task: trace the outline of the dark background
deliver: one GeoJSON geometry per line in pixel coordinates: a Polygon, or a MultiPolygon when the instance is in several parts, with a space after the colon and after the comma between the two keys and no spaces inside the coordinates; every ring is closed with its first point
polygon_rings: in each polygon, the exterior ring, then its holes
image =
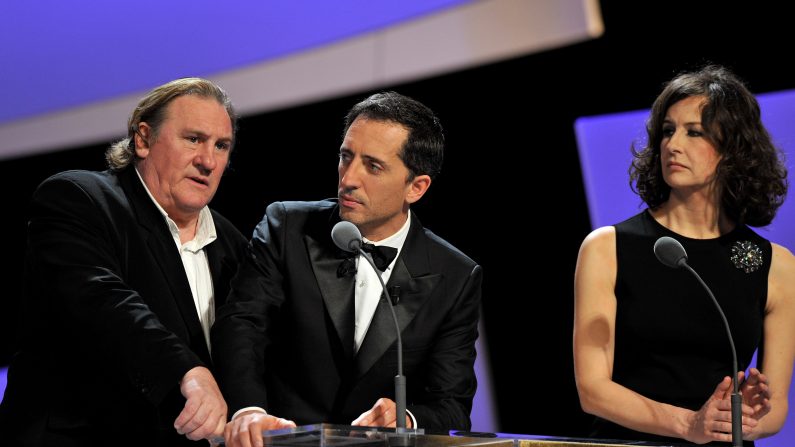
{"type": "MultiPolygon", "coordinates": [[[[444,169],[424,199],[413,208],[424,224],[482,264],[484,271],[484,321],[499,416],[499,432],[578,436],[586,434],[588,418],[579,409],[573,376],[571,345],[574,267],[580,242],[590,230],[573,126],[576,117],[648,108],[666,81],[680,71],[711,62],[724,64],[737,72],[755,93],[795,88],[792,66],[793,17],[780,7],[758,1],[736,7],[727,2],[671,1],[601,2],[606,34],[589,42],[390,88],[420,100],[437,112],[447,132],[447,150],[444,169]]],[[[242,119],[232,164],[212,205],[249,236],[268,203],[278,200],[311,200],[335,196],[337,152],[341,139],[342,120],[349,107],[370,92],[242,119]]],[[[0,231],[4,241],[2,310],[0,314],[0,365],[7,364],[12,356],[21,289],[26,207],[35,186],[51,174],[68,169],[103,169],[105,143],[32,157],[0,162],[0,188],[4,193],[0,231]]]]}

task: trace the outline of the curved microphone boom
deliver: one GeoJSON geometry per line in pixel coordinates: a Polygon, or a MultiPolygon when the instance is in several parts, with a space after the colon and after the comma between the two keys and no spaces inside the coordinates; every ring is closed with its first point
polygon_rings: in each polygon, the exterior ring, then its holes
{"type": "Polygon", "coordinates": [[[397,336],[397,350],[398,372],[395,378],[396,427],[397,431],[406,429],[406,380],[403,375],[402,342],[399,324],[388,294],[386,286],[370,255],[362,250],[362,236],[360,231],[353,223],[346,221],[339,221],[332,229],[331,236],[333,241],[337,247],[344,251],[349,252],[359,253],[365,258],[376,273],[382,287],[382,296],[385,300],[390,310],[395,324],[397,336]]]}
{"type": "Polygon", "coordinates": [[[707,292],[718,310],[724,324],[728,337],[733,357],[733,374],[732,378],[733,390],[731,395],[732,443],[733,447],[742,447],[742,398],[738,390],[738,364],[735,346],[728,322],[722,309],[711,290],[694,269],[688,265],[686,252],[683,246],[675,239],[667,236],[662,236],[654,243],[654,253],[658,260],[665,265],[672,268],[684,268],[694,275],[707,292]]]}

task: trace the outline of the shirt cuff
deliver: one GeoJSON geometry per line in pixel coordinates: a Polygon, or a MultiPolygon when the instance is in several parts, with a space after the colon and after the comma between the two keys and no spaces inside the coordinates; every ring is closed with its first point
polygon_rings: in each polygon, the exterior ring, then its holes
{"type": "Polygon", "coordinates": [[[410,418],[412,424],[412,428],[415,429],[419,428],[418,427],[416,419],[414,415],[407,409],[406,412],[410,418]]]}
{"type": "MultiPolygon", "coordinates": [[[[246,407],[241,409],[234,413],[234,414],[230,420],[233,420],[238,417],[241,413],[249,411],[255,411],[260,412],[266,415],[268,414],[267,411],[260,407],[256,407],[252,406],[253,407],[246,407]]],[[[413,421],[413,416],[412,419],[413,421]]]]}

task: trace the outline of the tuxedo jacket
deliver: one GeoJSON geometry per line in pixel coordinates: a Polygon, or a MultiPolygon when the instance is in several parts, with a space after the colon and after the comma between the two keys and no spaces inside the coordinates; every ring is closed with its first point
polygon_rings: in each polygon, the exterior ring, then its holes
{"type": "MultiPolygon", "coordinates": [[[[354,278],[338,268],[347,255],[335,246],[329,234],[339,219],[335,200],[315,202],[279,202],[270,205],[254,233],[246,260],[242,263],[226,304],[220,309],[212,333],[217,375],[231,415],[238,409],[254,405],[264,408],[271,414],[293,420],[300,425],[323,422],[347,424],[372,407],[379,397],[394,399],[394,378],[397,372],[396,328],[386,300],[381,299],[358,352],[354,354],[354,278]]],[[[386,287],[400,299],[394,308],[402,335],[404,373],[407,383],[407,409],[414,414],[421,428],[442,430],[471,428],[469,416],[476,387],[474,364],[481,291],[481,267],[458,250],[423,227],[413,214],[410,229],[386,287]]]]}
{"type": "MultiPolygon", "coordinates": [[[[146,192],[132,166],[119,173],[74,171],[57,174],[41,184],[33,196],[29,214],[21,346],[10,367],[7,388],[0,412],[0,437],[13,440],[12,445],[178,445],[192,442],[177,434],[172,424],[185,404],[178,387],[182,376],[194,366],[211,366],[211,360],[179,252],[164,218],[146,192]]],[[[246,239],[231,223],[213,211],[217,239],[205,247],[212,276],[216,305],[223,301],[246,246],[246,239]]]]}

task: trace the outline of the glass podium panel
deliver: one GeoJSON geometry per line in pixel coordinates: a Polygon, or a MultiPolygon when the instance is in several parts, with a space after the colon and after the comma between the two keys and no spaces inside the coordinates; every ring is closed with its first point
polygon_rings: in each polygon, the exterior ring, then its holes
{"type": "Polygon", "coordinates": [[[588,439],[494,433],[484,433],[453,431],[450,435],[425,433],[424,429],[401,429],[373,427],[358,427],[328,424],[317,424],[288,429],[265,431],[263,435],[264,445],[270,447],[611,447],[634,446],[668,446],[669,444],[642,442],[611,441],[588,439]]]}
{"type": "Polygon", "coordinates": [[[267,431],[263,433],[264,446],[273,447],[426,447],[463,447],[467,446],[516,447],[512,439],[483,438],[426,434],[423,429],[401,429],[374,427],[357,427],[341,425],[323,424],[317,424],[288,429],[267,431]]]}

